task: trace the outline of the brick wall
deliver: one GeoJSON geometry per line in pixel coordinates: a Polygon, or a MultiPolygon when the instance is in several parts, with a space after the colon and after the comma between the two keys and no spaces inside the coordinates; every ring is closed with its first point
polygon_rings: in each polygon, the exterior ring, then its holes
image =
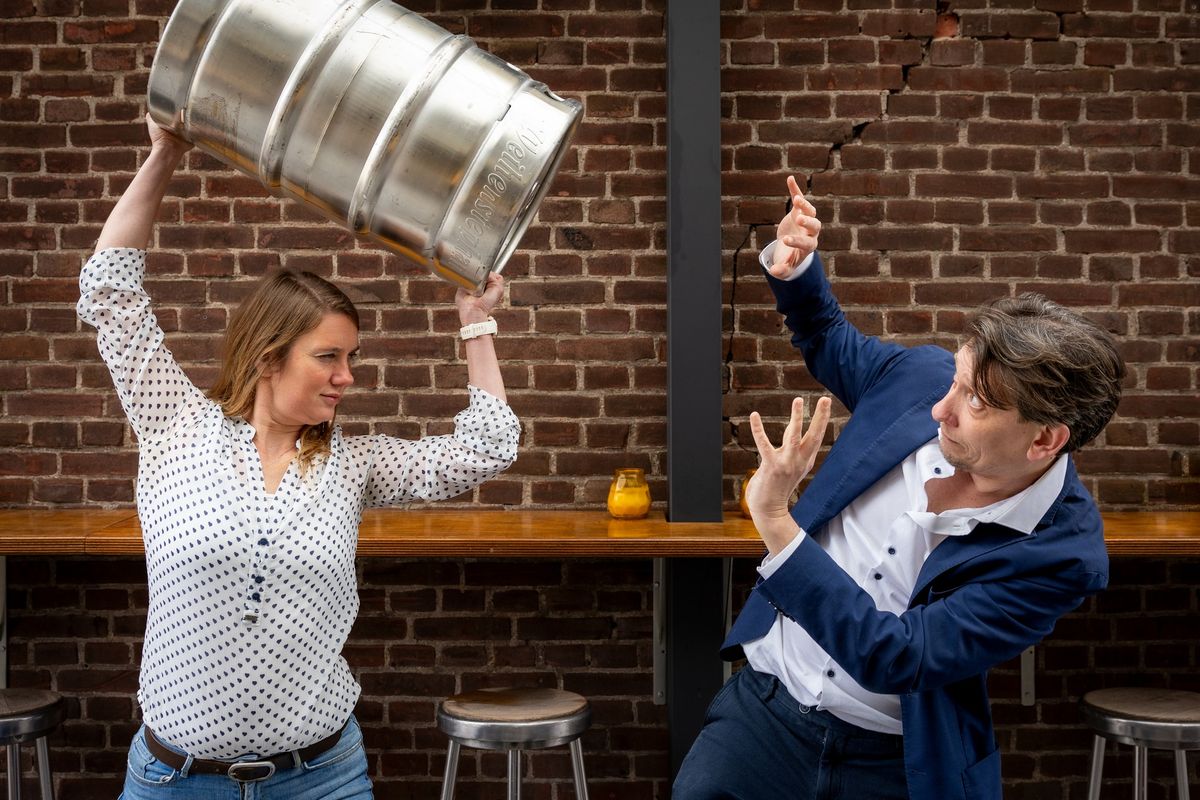
{"type": "MultiPolygon", "coordinates": [[[[860,327],[913,343],[953,344],[966,309],[990,297],[1034,288],[1085,312],[1118,335],[1132,370],[1119,417],[1077,463],[1105,508],[1193,508],[1200,504],[1200,404],[1196,403],[1200,275],[1200,7],[1195,0],[897,0],[751,0],[723,3],[724,331],[727,502],[733,505],[735,479],[754,463],[746,416],[757,408],[776,424],[793,392],[814,388],[787,343],[753,259],[781,212],[782,175],[796,172],[827,223],[822,241],[840,297],[860,327]]],[[[579,507],[600,504],[613,467],[647,467],[656,497],[665,496],[665,49],[661,0],[410,0],[408,6],[479,42],[585,106],[585,119],[546,202],[506,272],[512,279],[498,343],[513,404],[526,425],[517,467],[468,499],[494,504],[579,507]]],[[[0,505],[128,504],[136,465],[132,442],[90,335],[75,322],[76,275],[111,207],[145,152],[141,119],[148,66],[171,0],[6,0],[0,30],[0,362],[0,505]]],[[[504,676],[580,689],[597,701],[597,727],[587,740],[595,797],[653,797],[667,774],[662,709],[650,704],[648,562],[363,562],[364,612],[347,654],[365,684],[363,716],[381,797],[433,797],[443,743],[430,726],[435,697],[504,676]]],[[[448,287],[348,236],[293,203],[277,201],[208,157],[193,152],[164,206],[149,283],[171,346],[197,381],[206,384],[231,303],[264,271],[280,264],[320,271],[345,286],[363,310],[364,359],[344,419],[348,432],[441,433],[464,397],[465,374],[448,287]]],[[[1040,655],[1039,706],[1019,707],[1013,664],[995,675],[996,713],[1013,798],[1080,798],[1088,743],[1078,729],[1073,701],[1092,686],[1150,679],[1197,689],[1196,562],[1118,562],[1112,590],[1064,621],[1040,655]]],[[[136,709],[133,693],[144,614],[144,567],[138,560],[13,559],[13,682],[52,687],[81,699],[54,750],[63,798],[112,796],[136,709]]],[[[534,778],[567,774],[566,759],[548,753],[533,765],[534,778]]],[[[464,775],[499,779],[501,764],[487,758],[464,765],[464,775]]],[[[1128,752],[1108,772],[1129,776],[1128,752]]],[[[567,798],[543,783],[533,796],[567,798]]],[[[1159,777],[1171,772],[1156,756],[1150,766],[1159,777]]]]}
{"type": "MultiPolygon", "coordinates": [[[[1000,1],[860,0],[752,0],[722,4],[725,345],[727,434],[725,500],[733,503],[735,478],[755,462],[745,418],[754,407],[777,419],[793,392],[813,389],[782,331],[753,256],[780,216],[784,173],[798,173],[827,223],[821,242],[846,309],[865,330],[913,342],[955,343],[965,309],[991,297],[1034,288],[1079,309],[1119,335],[1132,371],[1119,416],[1096,447],[1079,454],[1079,468],[1105,507],[1185,507],[1200,504],[1197,345],[1200,326],[1200,150],[1200,7],[1195,0],[1000,1]]],[[[665,44],[662,0],[429,0],[409,5],[456,33],[463,32],[585,106],[585,119],[545,203],[506,272],[513,278],[497,344],[514,406],[526,424],[522,456],[513,470],[476,493],[482,503],[558,506],[601,503],[613,467],[645,466],[657,498],[665,496],[665,44]]],[[[0,275],[7,305],[0,311],[4,419],[0,426],[0,502],[16,505],[128,503],[132,499],[133,449],[90,335],[74,320],[75,276],[112,204],[146,150],[141,120],[149,63],[171,0],[8,0],[0,42],[0,275]]],[[[292,202],[277,201],[209,157],[193,152],[164,206],[149,282],[172,347],[198,382],[208,382],[230,304],[265,270],[282,264],[330,274],[361,302],[365,359],[344,418],[349,432],[440,433],[464,396],[465,375],[449,287],[351,237],[292,202]]]]}
{"type": "MultiPolygon", "coordinates": [[[[362,611],[344,654],[365,690],[357,712],[365,730],[371,773],[379,800],[430,800],[438,796],[446,742],[435,726],[436,701],[453,692],[493,685],[550,685],[580,692],[592,701],[596,721],[584,740],[591,796],[600,800],[649,800],[664,797],[668,768],[665,707],[652,704],[652,566],[649,560],[512,561],[371,559],[360,562],[362,611]]],[[[1092,688],[1143,683],[1200,691],[1200,638],[1195,621],[1200,607],[1200,560],[1128,560],[1114,562],[1111,588],[1064,619],[1037,652],[1037,706],[1021,707],[1017,663],[1002,664],[992,675],[993,709],[1002,750],[1007,798],[1023,800],[1076,800],[1085,796],[1091,741],[1077,714],[1077,699],[1092,688]]],[[[55,689],[71,696],[71,716],[51,742],[60,800],[90,800],[118,795],[128,743],[137,726],[136,673],[146,608],[144,563],[137,559],[23,558],[10,560],[10,674],[12,685],[55,689]]],[[[566,749],[535,753],[526,772],[529,796],[543,800],[573,800],[566,749]]],[[[460,771],[463,800],[503,797],[503,757],[465,751],[460,771]]],[[[1109,794],[1128,795],[1132,771],[1131,748],[1114,747],[1106,764],[1109,794]]],[[[1151,755],[1151,800],[1173,797],[1173,768],[1168,754],[1151,755]]],[[[739,603],[752,586],[753,562],[736,560],[734,597],[739,603]]],[[[1200,780],[1200,762],[1192,757],[1191,780],[1200,780]]]]}

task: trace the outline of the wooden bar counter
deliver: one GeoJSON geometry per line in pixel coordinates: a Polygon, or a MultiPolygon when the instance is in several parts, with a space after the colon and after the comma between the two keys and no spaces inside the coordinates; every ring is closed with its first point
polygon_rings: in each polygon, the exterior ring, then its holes
{"type": "MultiPolygon", "coordinates": [[[[761,557],[764,548],[751,522],[736,513],[727,513],[722,523],[668,523],[659,512],[641,520],[614,520],[601,510],[487,510],[383,509],[365,512],[361,526],[358,553],[362,557],[403,557],[548,558],[761,557]]],[[[0,555],[77,554],[100,555],[141,555],[142,548],[140,528],[134,509],[101,510],[81,509],[0,509],[0,555]]],[[[1114,557],[1200,557],[1200,511],[1164,511],[1160,512],[1110,512],[1103,514],[1109,554],[1114,557]]]]}

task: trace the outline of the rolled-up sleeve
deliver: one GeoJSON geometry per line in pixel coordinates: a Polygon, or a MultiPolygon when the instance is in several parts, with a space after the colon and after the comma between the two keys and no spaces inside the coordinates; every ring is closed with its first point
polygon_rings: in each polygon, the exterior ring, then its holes
{"type": "Polygon", "coordinates": [[[143,288],[146,252],[138,249],[114,248],[96,252],[83,267],[80,277],[81,296],[76,307],[79,320],[96,328],[99,351],[111,374],[117,394],[128,420],[140,442],[166,436],[182,410],[194,404],[207,401],[179,366],[165,343],[165,336],[151,308],[150,299],[143,288]]]}
{"type": "Polygon", "coordinates": [[[370,437],[371,463],[365,498],[365,507],[392,505],[418,500],[443,500],[462,494],[503,472],[515,461],[520,430],[519,420],[506,402],[475,386],[468,386],[469,406],[455,416],[455,431],[451,434],[409,440],[386,436],[370,437]]]}

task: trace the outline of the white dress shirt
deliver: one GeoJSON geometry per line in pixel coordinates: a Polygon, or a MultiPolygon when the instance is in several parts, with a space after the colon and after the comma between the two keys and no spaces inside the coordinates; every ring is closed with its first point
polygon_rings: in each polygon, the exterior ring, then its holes
{"type": "Polygon", "coordinates": [[[335,426],[328,455],[315,460],[302,478],[294,460],[273,495],[266,494],[252,425],[228,416],[192,384],[171,355],[142,286],[146,253],[132,249],[109,249],[94,254],[81,273],[80,319],[98,329],[99,350],[113,377],[118,396],[139,443],[137,502],[146,552],[149,601],[138,696],[145,721],[159,736],[196,757],[217,759],[272,755],[308,746],[343,727],[361,692],[341,652],[359,608],[355,564],[358,526],[363,508],[457,496],[502,471],[515,459],[520,424],[505,402],[476,387],[469,387],[470,407],[456,416],[454,434],[411,441],[385,436],[344,437],[335,426]]]}
{"type": "MultiPolygon", "coordinates": [[[[906,610],[919,573],[930,552],[948,537],[969,534],[979,522],[997,523],[1026,535],[1032,531],[1062,490],[1068,461],[1064,454],[1031,486],[1011,497],[980,509],[955,509],[936,514],[927,512],[926,481],[953,476],[955,469],[945,461],[936,438],[919,448],[850,504],[813,536],[819,545],[875,602],[877,609],[900,615],[906,610]]],[[[755,670],[777,676],[800,705],[824,709],[845,721],[873,731],[902,734],[899,696],[871,693],[856,683],[796,622],[779,616],[766,636],[742,645],[748,662],[755,670]]],[[[765,558],[758,570],[763,579],[770,577],[794,553],[807,534],[802,530],[781,553],[765,558]]],[[[765,269],[769,265],[774,243],[765,248],[760,259],[765,269]]],[[[788,279],[794,279],[812,263],[810,255],[788,279]]]]}

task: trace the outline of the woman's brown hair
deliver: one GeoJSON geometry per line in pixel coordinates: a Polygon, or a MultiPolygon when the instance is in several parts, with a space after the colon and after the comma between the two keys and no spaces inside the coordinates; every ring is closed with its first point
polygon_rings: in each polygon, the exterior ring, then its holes
{"type": "MultiPolygon", "coordinates": [[[[246,417],[253,409],[259,380],[273,367],[283,363],[296,340],[319,325],[324,316],[331,313],[343,315],[359,326],[358,312],[350,299],[336,286],[313,273],[282,269],[264,277],[234,312],[225,337],[219,374],[208,394],[229,417],[246,417]]],[[[299,465],[302,475],[316,456],[328,453],[334,420],[301,428],[299,465]]]]}

